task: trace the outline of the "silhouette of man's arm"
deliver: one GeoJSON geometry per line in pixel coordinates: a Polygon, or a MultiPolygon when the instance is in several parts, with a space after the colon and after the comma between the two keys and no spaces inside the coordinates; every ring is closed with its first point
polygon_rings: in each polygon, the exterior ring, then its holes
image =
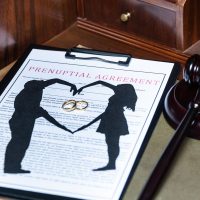
{"type": "Polygon", "coordinates": [[[103,113],[97,117],[87,124],[79,128],[75,131],[73,133],[77,132],[84,129],[88,127],[102,118],[102,115],[105,113],[103,113]]]}
{"type": "Polygon", "coordinates": [[[59,128],[60,128],[71,133],[72,133],[72,131],[68,129],[63,125],[61,124],[50,115],[49,114],[47,111],[40,107],[40,111],[38,112],[40,112],[40,116],[42,116],[43,117],[51,123],[58,127],[59,128]]]}
{"type": "Polygon", "coordinates": [[[84,89],[88,87],[89,87],[100,84],[109,88],[113,90],[114,92],[115,88],[117,87],[111,84],[103,81],[97,81],[95,82],[94,82],[84,86],[77,90],[78,95],[83,89],[84,89]]]}
{"type": "Polygon", "coordinates": [[[73,91],[73,95],[76,93],[77,89],[75,85],[66,81],[56,78],[54,79],[52,79],[44,81],[44,87],[46,87],[53,84],[57,83],[69,86],[71,87],[70,92],[73,91]]]}

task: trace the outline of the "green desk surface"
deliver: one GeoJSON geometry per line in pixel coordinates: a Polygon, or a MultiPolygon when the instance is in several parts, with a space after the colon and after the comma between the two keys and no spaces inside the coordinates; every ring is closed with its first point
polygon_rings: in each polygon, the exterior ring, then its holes
{"type": "MultiPolygon", "coordinates": [[[[192,139],[187,137],[183,142],[170,168],[158,190],[154,198],[154,199],[159,200],[199,200],[200,198],[200,162],[199,158],[200,154],[200,141],[192,139]]],[[[173,134],[174,130],[168,125],[162,114],[155,129],[150,140],[142,157],[134,175],[126,193],[123,200],[136,200],[151,172],[165,148],[173,134]]]]}

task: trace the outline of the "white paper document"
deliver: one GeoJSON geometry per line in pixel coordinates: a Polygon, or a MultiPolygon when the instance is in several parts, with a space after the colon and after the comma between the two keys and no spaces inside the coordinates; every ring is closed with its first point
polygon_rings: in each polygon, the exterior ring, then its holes
{"type": "Polygon", "coordinates": [[[144,140],[147,136],[149,128],[154,122],[154,117],[162,103],[161,98],[173,74],[174,63],[144,60],[132,58],[128,66],[119,65],[96,60],[66,59],[64,50],[57,51],[33,48],[0,96],[0,187],[5,188],[71,198],[94,200],[116,200],[122,197],[125,185],[140,151],[143,147],[144,140]]]}

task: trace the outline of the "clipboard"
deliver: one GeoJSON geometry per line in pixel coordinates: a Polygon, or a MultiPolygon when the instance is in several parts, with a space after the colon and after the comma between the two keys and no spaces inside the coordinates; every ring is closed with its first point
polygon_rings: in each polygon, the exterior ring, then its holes
{"type": "Polygon", "coordinates": [[[131,59],[131,55],[127,54],[118,53],[102,51],[86,49],[82,48],[70,48],[72,49],[67,49],[66,52],[65,57],[68,58],[74,59],[87,60],[98,60],[104,62],[112,63],[120,65],[127,66],[129,65],[131,59]],[[119,57],[117,58],[122,59],[124,60],[114,61],[109,60],[109,57],[119,57]],[[80,55],[89,54],[90,54],[90,57],[81,56],[77,56],[72,53],[80,53],[80,55]],[[100,57],[101,56],[107,57],[107,59],[100,57]]]}
{"type": "Polygon", "coordinates": [[[6,86],[10,81],[14,75],[18,70],[19,66],[23,63],[24,59],[28,56],[32,49],[42,49],[46,50],[63,51],[63,50],[66,51],[65,55],[66,59],[70,59],[89,60],[98,60],[98,61],[111,63],[124,66],[128,66],[132,57],[130,54],[126,54],[113,52],[103,51],[90,49],[74,47],[66,49],[55,47],[46,46],[42,45],[37,45],[33,44],[29,46],[22,55],[22,56],[18,58],[18,59],[14,65],[9,71],[9,73],[5,76],[3,80],[0,81],[1,85],[0,86],[0,95],[6,86]],[[119,61],[115,61],[109,60],[109,57],[117,57],[119,61]],[[90,57],[86,57],[83,55],[88,55],[86,54],[90,54],[90,57]],[[79,53],[79,56],[76,55],[76,53],[79,53]],[[102,56],[105,56],[105,58],[100,57],[102,56]]]}
{"type": "MultiPolygon", "coordinates": [[[[0,83],[0,109],[3,113],[5,117],[1,119],[5,127],[5,131],[6,138],[1,148],[4,148],[0,152],[4,152],[10,140],[11,130],[9,126],[9,121],[15,112],[14,105],[15,100],[25,86],[28,81],[47,81],[51,79],[57,79],[66,80],[80,88],[91,83],[98,81],[103,82],[107,85],[112,84],[115,89],[106,88],[103,86],[96,86],[89,87],[80,92],[80,95],[70,96],[70,89],[58,85],[48,88],[43,91],[42,101],[40,106],[48,111],[57,121],[64,119],[64,124],[68,124],[73,121],[72,127],[78,128],[96,117],[95,113],[104,113],[110,98],[117,92],[121,86],[131,85],[134,86],[138,99],[136,105],[135,111],[127,110],[128,114],[126,119],[130,133],[122,136],[125,143],[120,143],[120,150],[127,156],[117,158],[116,169],[101,171],[93,170],[103,164],[107,161],[107,149],[104,135],[98,132],[98,124],[94,123],[94,128],[87,130],[83,130],[72,135],[51,125],[46,126],[47,120],[40,118],[36,120],[32,134],[31,142],[32,148],[28,148],[29,154],[25,155],[24,160],[23,167],[30,168],[31,174],[14,174],[4,173],[3,169],[5,153],[1,155],[0,182],[0,193],[9,196],[30,199],[107,199],[111,200],[122,199],[124,194],[137,166],[159,116],[162,110],[162,104],[164,96],[168,90],[175,81],[178,73],[179,64],[173,63],[135,59],[126,54],[122,54],[77,48],[68,49],[64,49],[35,45],[31,45],[0,83]],[[85,101],[89,102],[85,114],[76,110],[69,113],[64,112],[61,107],[66,98],[85,101]],[[148,98],[148,107],[144,116],[144,111],[143,102],[151,93],[152,99],[148,98]],[[113,58],[117,57],[120,60],[116,62],[110,62],[107,58],[113,58]],[[81,157],[84,151],[87,155],[85,164],[81,157]],[[52,163],[58,163],[58,170],[48,167],[54,165],[52,163]],[[91,175],[86,178],[83,172],[87,172],[91,175]],[[41,158],[42,163],[46,163],[46,169],[38,159],[41,158]],[[81,147],[86,143],[90,143],[84,148],[81,147]],[[124,147],[128,144],[130,146],[128,150],[124,147]],[[66,156],[71,154],[74,160],[66,156]],[[107,180],[101,180],[102,175],[107,180]],[[74,177],[78,173],[81,177],[74,177]],[[32,158],[37,155],[36,161],[32,158]],[[59,155],[64,161],[58,159],[59,155]],[[20,180],[28,180],[28,182],[24,182],[20,180]],[[80,54],[85,55],[80,58],[80,54]],[[64,166],[62,171],[60,166],[64,166]],[[53,180],[44,180],[49,178],[53,180]],[[78,125],[81,120],[82,124],[78,125]],[[59,148],[63,148],[61,152],[59,148]],[[91,158],[95,158],[94,162],[91,158]],[[64,168],[66,172],[63,174],[64,168]],[[110,180],[115,180],[114,183],[110,180]]],[[[126,94],[123,94],[123,98],[126,98],[126,94]]],[[[22,104],[26,102],[24,97],[22,104]]]]}

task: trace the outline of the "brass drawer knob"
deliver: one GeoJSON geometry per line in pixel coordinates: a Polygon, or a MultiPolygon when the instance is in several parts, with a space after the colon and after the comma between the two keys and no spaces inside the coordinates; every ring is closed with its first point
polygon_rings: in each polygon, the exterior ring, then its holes
{"type": "Polygon", "coordinates": [[[121,14],[120,18],[122,22],[127,22],[131,16],[131,13],[128,12],[126,13],[121,14]]]}

